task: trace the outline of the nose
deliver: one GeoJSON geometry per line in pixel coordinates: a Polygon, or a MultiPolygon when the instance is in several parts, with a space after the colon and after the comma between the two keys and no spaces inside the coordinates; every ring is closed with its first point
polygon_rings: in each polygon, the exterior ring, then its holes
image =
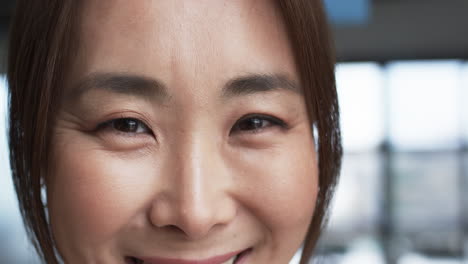
{"type": "Polygon", "coordinates": [[[198,240],[208,236],[213,229],[227,225],[236,216],[236,205],[231,193],[232,181],[219,150],[216,143],[205,135],[191,135],[179,140],[169,149],[162,175],[156,175],[164,178],[167,187],[160,190],[154,197],[150,211],[150,220],[153,226],[183,233],[189,240],[198,240]]]}

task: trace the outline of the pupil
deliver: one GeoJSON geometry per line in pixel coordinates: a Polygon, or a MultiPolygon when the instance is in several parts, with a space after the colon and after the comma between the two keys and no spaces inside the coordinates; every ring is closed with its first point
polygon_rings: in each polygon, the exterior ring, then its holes
{"type": "Polygon", "coordinates": [[[262,122],[263,120],[256,118],[252,118],[247,121],[242,125],[239,127],[243,130],[253,130],[258,129],[262,127],[262,122]]]}
{"type": "Polygon", "coordinates": [[[135,120],[127,119],[119,119],[115,124],[115,129],[116,129],[123,132],[135,132],[137,129],[138,125],[136,121],[135,120]]]}

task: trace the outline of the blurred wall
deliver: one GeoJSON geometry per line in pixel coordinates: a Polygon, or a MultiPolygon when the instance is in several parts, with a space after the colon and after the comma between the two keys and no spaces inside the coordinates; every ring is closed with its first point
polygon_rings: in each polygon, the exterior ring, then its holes
{"type": "Polygon", "coordinates": [[[468,59],[468,1],[464,0],[373,0],[372,5],[370,19],[366,25],[334,25],[338,59],[342,61],[383,61],[401,59],[436,59],[461,58],[468,59]]]}
{"type": "Polygon", "coordinates": [[[6,40],[6,30],[4,31],[2,31],[0,27],[0,74],[1,74],[5,73],[6,69],[6,60],[7,50],[6,45],[7,41],[6,40]]]}

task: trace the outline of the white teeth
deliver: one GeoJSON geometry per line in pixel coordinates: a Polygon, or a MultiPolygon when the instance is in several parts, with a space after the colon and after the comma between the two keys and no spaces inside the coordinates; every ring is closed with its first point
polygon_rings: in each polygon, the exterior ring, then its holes
{"type": "Polygon", "coordinates": [[[222,263],[223,264],[234,264],[234,262],[237,256],[235,256],[233,257],[227,261],[222,263]]]}

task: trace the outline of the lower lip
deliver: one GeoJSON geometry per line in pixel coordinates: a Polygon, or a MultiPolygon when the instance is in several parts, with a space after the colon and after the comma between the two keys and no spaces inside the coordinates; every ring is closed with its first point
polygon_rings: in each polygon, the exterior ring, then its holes
{"type": "MultiPolygon", "coordinates": [[[[240,253],[239,252],[239,256],[235,263],[236,264],[246,264],[247,259],[248,260],[250,253],[251,255],[252,249],[253,248],[250,248],[246,250],[240,253]]],[[[133,263],[133,261],[128,258],[130,257],[126,258],[126,263],[133,263]]]]}

